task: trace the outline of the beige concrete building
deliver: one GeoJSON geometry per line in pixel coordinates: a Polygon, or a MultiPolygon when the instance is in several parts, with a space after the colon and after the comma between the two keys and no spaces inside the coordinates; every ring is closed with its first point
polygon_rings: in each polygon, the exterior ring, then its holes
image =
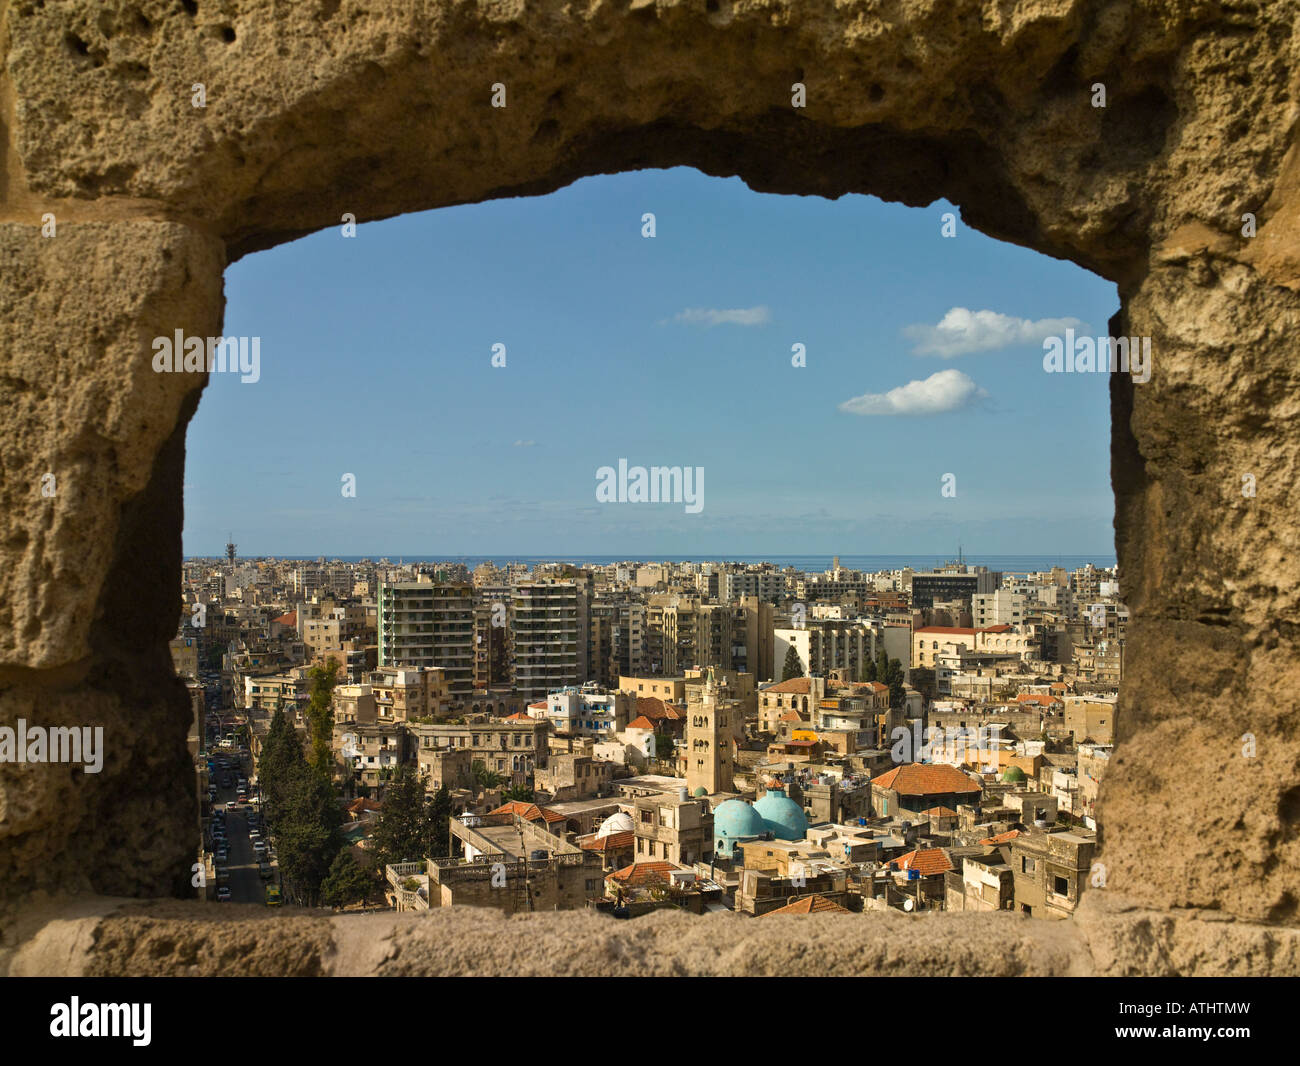
{"type": "Polygon", "coordinates": [[[1115,715],[1117,707],[1117,697],[1107,697],[1080,695],[1069,695],[1064,698],[1065,727],[1072,735],[1076,743],[1087,742],[1103,745],[1114,744],[1115,715]]]}
{"type": "Polygon", "coordinates": [[[684,676],[674,677],[646,676],[624,676],[618,677],[618,689],[640,697],[653,697],[668,703],[684,704],[686,695],[686,680],[684,676]]]}
{"type": "Polygon", "coordinates": [[[547,767],[536,769],[534,782],[536,789],[548,792],[554,802],[570,802],[601,797],[609,794],[615,763],[595,759],[589,753],[569,752],[549,755],[547,767]]]}
{"type": "Polygon", "coordinates": [[[685,866],[709,861],[713,854],[713,810],[706,798],[692,798],[684,787],[676,795],[668,794],[651,795],[636,799],[633,814],[636,860],[640,861],[658,859],[685,866]]]}
{"type": "Polygon", "coordinates": [[[471,716],[462,723],[407,723],[417,749],[446,748],[469,750],[472,760],[481,760],[488,769],[520,784],[536,767],[546,767],[548,754],[547,736],[549,728],[545,722],[522,716],[496,720],[484,716],[471,716]]]}
{"type": "Polygon", "coordinates": [[[1083,829],[1064,832],[1045,832],[1037,829],[1023,832],[1010,842],[1011,866],[1014,875],[1015,909],[1032,917],[1064,919],[1072,915],[1087,884],[1096,847],[1096,833],[1083,829]]]}
{"type": "Polygon", "coordinates": [[[982,629],[966,627],[927,626],[914,629],[912,636],[911,666],[932,669],[938,666],[945,652],[950,655],[959,650],[980,655],[1001,656],[1028,659],[1037,652],[1029,634],[1017,631],[1009,626],[998,625],[982,629]]]}
{"type": "Polygon", "coordinates": [[[332,695],[334,722],[338,724],[350,723],[365,724],[374,724],[376,720],[375,697],[370,685],[360,684],[342,684],[336,686],[332,695]]]}
{"type": "Polygon", "coordinates": [[[196,678],[199,672],[198,667],[199,640],[195,637],[187,636],[172,639],[169,643],[169,647],[174,667],[177,675],[183,677],[196,678]]]}
{"type": "Polygon", "coordinates": [[[446,673],[443,669],[434,667],[416,668],[381,667],[369,674],[367,679],[375,699],[377,718],[382,721],[388,720],[402,722],[444,718],[452,711],[453,699],[446,673]]]}
{"type": "Polygon", "coordinates": [[[489,907],[511,914],[582,909],[605,894],[601,852],[581,849],[512,813],[467,815],[450,819],[453,856],[387,866],[385,874],[398,911],[421,911],[436,907],[459,906],[489,907]]]}
{"type": "Polygon", "coordinates": [[[416,747],[417,769],[427,792],[432,793],[445,786],[448,790],[473,789],[475,785],[472,767],[473,757],[470,749],[432,748],[416,747]]]}

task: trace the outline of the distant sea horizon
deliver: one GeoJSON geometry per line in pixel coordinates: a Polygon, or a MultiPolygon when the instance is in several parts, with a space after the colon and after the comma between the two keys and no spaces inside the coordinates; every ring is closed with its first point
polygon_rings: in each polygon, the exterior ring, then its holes
{"type": "MultiPolygon", "coordinates": [[[[472,569],[486,562],[500,567],[512,564],[534,565],[559,563],[602,566],[625,562],[654,563],[769,563],[781,568],[792,567],[800,571],[817,572],[832,569],[833,554],[755,555],[539,555],[446,555],[402,554],[324,556],[317,554],[238,556],[247,560],[309,561],[324,558],[330,562],[358,563],[367,560],[373,563],[386,558],[390,564],[461,563],[472,569]]],[[[1101,569],[1116,567],[1115,553],[1037,555],[1023,554],[995,555],[963,555],[961,562],[1003,572],[1046,571],[1057,565],[1071,571],[1090,564],[1101,569]]],[[[957,561],[952,555],[912,553],[868,555],[839,554],[841,568],[862,571],[898,570],[908,567],[923,570],[957,561]]],[[[187,555],[185,561],[223,558],[215,555],[201,556],[187,555]]]]}

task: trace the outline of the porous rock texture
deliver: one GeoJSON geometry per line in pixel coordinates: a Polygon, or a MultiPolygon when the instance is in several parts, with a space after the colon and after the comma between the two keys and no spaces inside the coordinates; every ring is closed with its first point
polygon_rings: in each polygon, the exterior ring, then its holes
{"type": "MultiPolygon", "coordinates": [[[[152,373],[152,337],[220,334],[226,262],[326,226],[502,196],[546,193],[587,174],[686,164],[771,192],[836,196],[855,191],[922,206],[944,196],[980,231],[1076,262],[1117,283],[1121,303],[1110,332],[1151,337],[1155,368],[1146,384],[1112,375],[1112,465],[1123,594],[1132,611],[1117,749],[1101,794],[1106,895],[1151,912],[1220,912],[1271,929],[1296,925],[1300,808],[1296,646],[1300,346],[1295,339],[1300,263],[1294,0],[673,0],[460,2],[456,0],[9,0],[0,7],[0,420],[0,723],[104,724],[109,758],[101,776],[61,767],[0,766],[0,900],[15,905],[37,889],[147,896],[182,890],[194,855],[196,817],[184,745],[187,706],[165,651],[177,617],[184,435],[203,377],[152,373]],[[806,87],[806,107],[791,106],[795,83],[806,87]],[[56,495],[41,495],[43,474],[55,474],[56,495]]],[[[267,358],[305,361],[304,353],[263,351],[267,358]]]]}

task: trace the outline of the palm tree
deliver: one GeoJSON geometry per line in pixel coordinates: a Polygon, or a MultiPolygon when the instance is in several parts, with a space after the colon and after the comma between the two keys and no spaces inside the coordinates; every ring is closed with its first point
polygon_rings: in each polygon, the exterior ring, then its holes
{"type": "Polygon", "coordinates": [[[498,788],[502,781],[501,775],[489,769],[482,760],[475,760],[472,764],[472,772],[478,785],[485,790],[498,788]]]}

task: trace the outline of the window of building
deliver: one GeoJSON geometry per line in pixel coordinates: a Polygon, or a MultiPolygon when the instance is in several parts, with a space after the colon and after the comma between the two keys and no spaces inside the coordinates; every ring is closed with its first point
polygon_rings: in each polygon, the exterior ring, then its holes
{"type": "Polygon", "coordinates": [[[1057,895],[1069,897],[1069,887],[1067,878],[1059,876],[1054,876],[1054,890],[1057,895]]]}

